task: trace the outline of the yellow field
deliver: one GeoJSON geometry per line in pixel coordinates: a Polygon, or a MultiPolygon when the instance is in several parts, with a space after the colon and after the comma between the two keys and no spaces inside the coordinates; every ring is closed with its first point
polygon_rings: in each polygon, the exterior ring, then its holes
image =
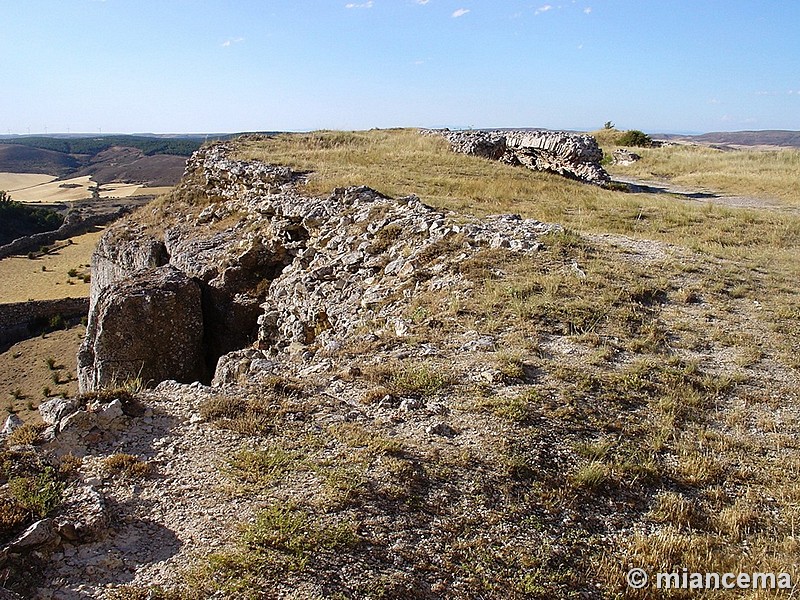
{"type": "Polygon", "coordinates": [[[4,282],[0,290],[0,303],[20,302],[24,301],[89,296],[90,285],[77,277],[69,277],[68,272],[72,269],[76,269],[77,275],[89,274],[89,265],[93,249],[102,234],[101,230],[72,238],[72,243],[58,242],[66,245],[61,249],[34,259],[23,257],[10,257],[0,260],[0,279],[4,282]]]}
{"type": "Polygon", "coordinates": [[[48,183],[56,179],[54,176],[42,174],[14,173],[4,172],[0,172],[0,189],[8,192],[12,192],[48,183]]]}
{"type": "Polygon", "coordinates": [[[91,198],[90,187],[95,186],[89,175],[65,180],[52,180],[46,183],[11,192],[11,196],[14,200],[24,202],[39,202],[44,203],[67,202],[91,198]]]}
{"type": "MultiPolygon", "coordinates": [[[[80,201],[93,198],[91,190],[96,184],[89,175],[65,180],[57,180],[52,176],[40,174],[30,174],[0,173],[0,190],[4,190],[9,192],[13,200],[29,203],[50,203],[80,201]]],[[[148,195],[162,193],[161,189],[167,191],[172,188],[145,188],[140,184],[117,183],[113,182],[100,186],[100,198],[123,198],[135,195],[148,195]]]]}
{"type": "Polygon", "coordinates": [[[114,182],[114,183],[105,184],[100,187],[100,198],[122,198],[137,195],[137,192],[142,188],[142,184],[132,184],[118,183],[114,182]]]}
{"type": "Polygon", "coordinates": [[[147,196],[151,195],[155,196],[159,196],[167,193],[174,189],[173,186],[155,186],[151,187],[139,186],[139,188],[130,196],[147,196]]]}

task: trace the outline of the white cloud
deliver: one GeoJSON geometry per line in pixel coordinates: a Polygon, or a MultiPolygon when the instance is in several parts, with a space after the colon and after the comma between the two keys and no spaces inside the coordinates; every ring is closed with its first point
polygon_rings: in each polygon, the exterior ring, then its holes
{"type": "Polygon", "coordinates": [[[552,5],[547,4],[542,6],[535,10],[534,14],[536,15],[549,11],[553,9],[552,5]]]}
{"type": "Polygon", "coordinates": [[[430,1],[428,0],[415,0],[416,3],[422,5],[424,5],[428,3],[430,1]]]}
{"type": "Polygon", "coordinates": [[[583,11],[584,13],[588,15],[589,14],[592,12],[592,8],[590,7],[586,7],[583,11]]]}
{"type": "Polygon", "coordinates": [[[463,16],[470,12],[470,9],[459,8],[453,12],[451,16],[454,18],[458,18],[463,16]]]}
{"type": "Polygon", "coordinates": [[[232,38],[224,41],[221,45],[223,47],[230,47],[231,45],[240,43],[244,41],[244,38],[240,37],[236,37],[238,38],[232,38]]]}
{"type": "Polygon", "coordinates": [[[373,7],[373,0],[368,0],[365,2],[360,4],[354,3],[349,3],[344,6],[348,9],[360,8],[364,8],[368,9],[373,7]]]}

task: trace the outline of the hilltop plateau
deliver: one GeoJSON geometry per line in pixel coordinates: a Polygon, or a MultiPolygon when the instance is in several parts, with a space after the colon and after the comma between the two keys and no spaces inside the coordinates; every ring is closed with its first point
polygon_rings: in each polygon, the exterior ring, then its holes
{"type": "MultiPolygon", "coordinates": [[[[108,228],[93,253],[89,317],[77,364],[80,393],[39,404],[43,424],[10,422],[1,459],[0,566],[10,590],[35,598],[382,598],[648,598],[654,590],[628,588],[628,569],[787,573],[795,584],[800,546],[795,534],[800,494],[800,345],[798,151],[735,153],[691,146],[645,148],[635,164],[612,164],[613,142],[560,132],[434,132],[374,130],[244,137],[203,146],[191,156],[177,188],[108,228]],[[621,184],[620,176],[705,188],[696,195],[621,184]],[[725,205],[730,193],[755,199],[750,208],[725,205]]],[[[745,597],[775,597],[759,590],[745,597]]]]}

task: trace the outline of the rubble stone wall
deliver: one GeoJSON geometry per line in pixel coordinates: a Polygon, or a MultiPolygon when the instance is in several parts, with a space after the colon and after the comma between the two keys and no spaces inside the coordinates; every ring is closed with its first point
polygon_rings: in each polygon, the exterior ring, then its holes
{"type": "Polygon", "coordinates": [[[484,131],[480,130],[455,131],[444,130],[426,130],[426,135],[443,135],[450,143],[453,151],[518,165],[522,165],[535,170],[548,171],[589,183],[601,185],[610,181],[610,177],[600,164],[603,154],[595,139],[590,135],[559,131],[533,130],[484,131]]]}
{"type": "Polygon", "coordinates": [[[149,282],[135,288],[138,295],[159,296],[159,279],[146,275],[159,269],[151,248],[163,247],[162,259],[199,285],[201,301],[183,304],[175,318],[201,328],[207,373],[215,373],[215,381],[225,381],[242,368],[241,360],[224,357],[249,348],[269,353],[315,352],[336,345],[366,322],[378,319],[403,329],[401,318],[408,296],[428,290],[465,293],[469,285],[460,274],[459,263],[488,248],[503,248],[513,252],[535,252],[540,246],[539,237],[560,227],[509,214],[473,220],[427,206],[415,196],[391,199],[367,187],[336,188],[327,198],[302,196],[293,184],[299,176],[286,168],[255,161],[232,160],[230,143],[218,143],[199,150],[189,161],[181,188],[195,198],[206,196],[208,204],[198,215],[183,215],[167,226],[161,241],[141,234],[135,223],[124,221],[110,228],[92,260],[95,265],[104,260],[103,275],[93,278],[93,307],[79,361],[82,390],[100,385],[99,365],[115,365],[117,379],[125,379],[128,349],[118,340],[147,339],[147,328],[171,331],[159,338],[163,370],[142,376],[155,382],[187,373],[180,361],[180,348],[169,345],[183,334],[171,328],[167,314],[154,323],[111,318],[115,299],[103,295],[131,293],[133,286],[117,283],[122,276],[149,282]],[[196,319],[186,313],[203,311],[196,319]]]}
{"type": "Polygon", "coordinates": [[[79,319],[87,315],[89,302],[88,298],[65,298],[66,299],[32,301],[15,303],[0,304],[0,344],[14,343],[29,337],[36,331],[37,325],[46,324],[54,317],[59,315],[67,321],[79,319]]]}

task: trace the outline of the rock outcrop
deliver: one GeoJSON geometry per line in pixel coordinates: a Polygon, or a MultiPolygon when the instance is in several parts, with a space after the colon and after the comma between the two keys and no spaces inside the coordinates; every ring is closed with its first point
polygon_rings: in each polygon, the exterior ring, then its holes
{"type": "Polygon", "coordinates": [[[231,159],[231,145],[222,143],[202,149],[189,160],[182,191],[210,203],[193,218],[183,218],[165,229],[162,240],[143,233],[134,222],[112,227],[93,258],[102,274],[95,281],[87,336],[79,356],[80,389],[91,390],[135,375],[153,383],[168,379],[210,381],[218,363],[225,368],[214,381],[228,381],[244,368],[223,356],[253,346],[264,356],[284,352],[312,353],[338,343],[365,322],[379,319],[396,322],[406,299],[416,293],[457,289],[464,284],[457,265],[486,248],[507,248],[521,253],[539,248],[538,238],[557,227],[508,214],[470,222],[425,205],[415,196],[392,199],[366,187],[341,188],[324,198],[302,196],[292,184],[300,176],[286,168],[231,159]],[[169,266],[156,266],[167,259],[169,266]]]}
{"type": "Polygon", "coordinates": [[[641,155],[635,153],[627,149],[619,148],[621,149],[615,149],[612,154],[614,164],[625,165],[629,165],[641,159],[641,155]]]}
{"type": "Polygon", "coordinates": [[[445,136],[454,151],[523,166],[536,170],[553,172],[563,176],[594,184],[602,185],[610,181],[610,177],[600,164],[603,154],[595,139],[591,135],[556,131],[534,130],[494,131],[471,131],[430,130],[426,133],[445,136]]]}
{"type": "Polygon", "coordinates": [[[197,283],[182,272],[171,266],[165,266],[146,271],[141,271],[134,277],[111,284],[100,293],[90,314],[86,336],[79,353],[79,382],[81,389],[91,390],[122,382],[128,377],[139,377],[144,381],[161,381],[170,377],[187,383],[204,377],[203,336],[204,332],[200,289],[197,283]]]}
{"type": "Polygon", "coordinates": [[[127,278],[132,272],[163,266],[169,263],[169,257],[164,242],[149,235],[144,227],[126,218],[124,227],[112,227],[101,237],[92,255],[92,272],[89,313],[91,313],[101,291],[116,281],[127,278]],[[133,239],[137,239],[135,244],[129,243],[133,239]]]}

